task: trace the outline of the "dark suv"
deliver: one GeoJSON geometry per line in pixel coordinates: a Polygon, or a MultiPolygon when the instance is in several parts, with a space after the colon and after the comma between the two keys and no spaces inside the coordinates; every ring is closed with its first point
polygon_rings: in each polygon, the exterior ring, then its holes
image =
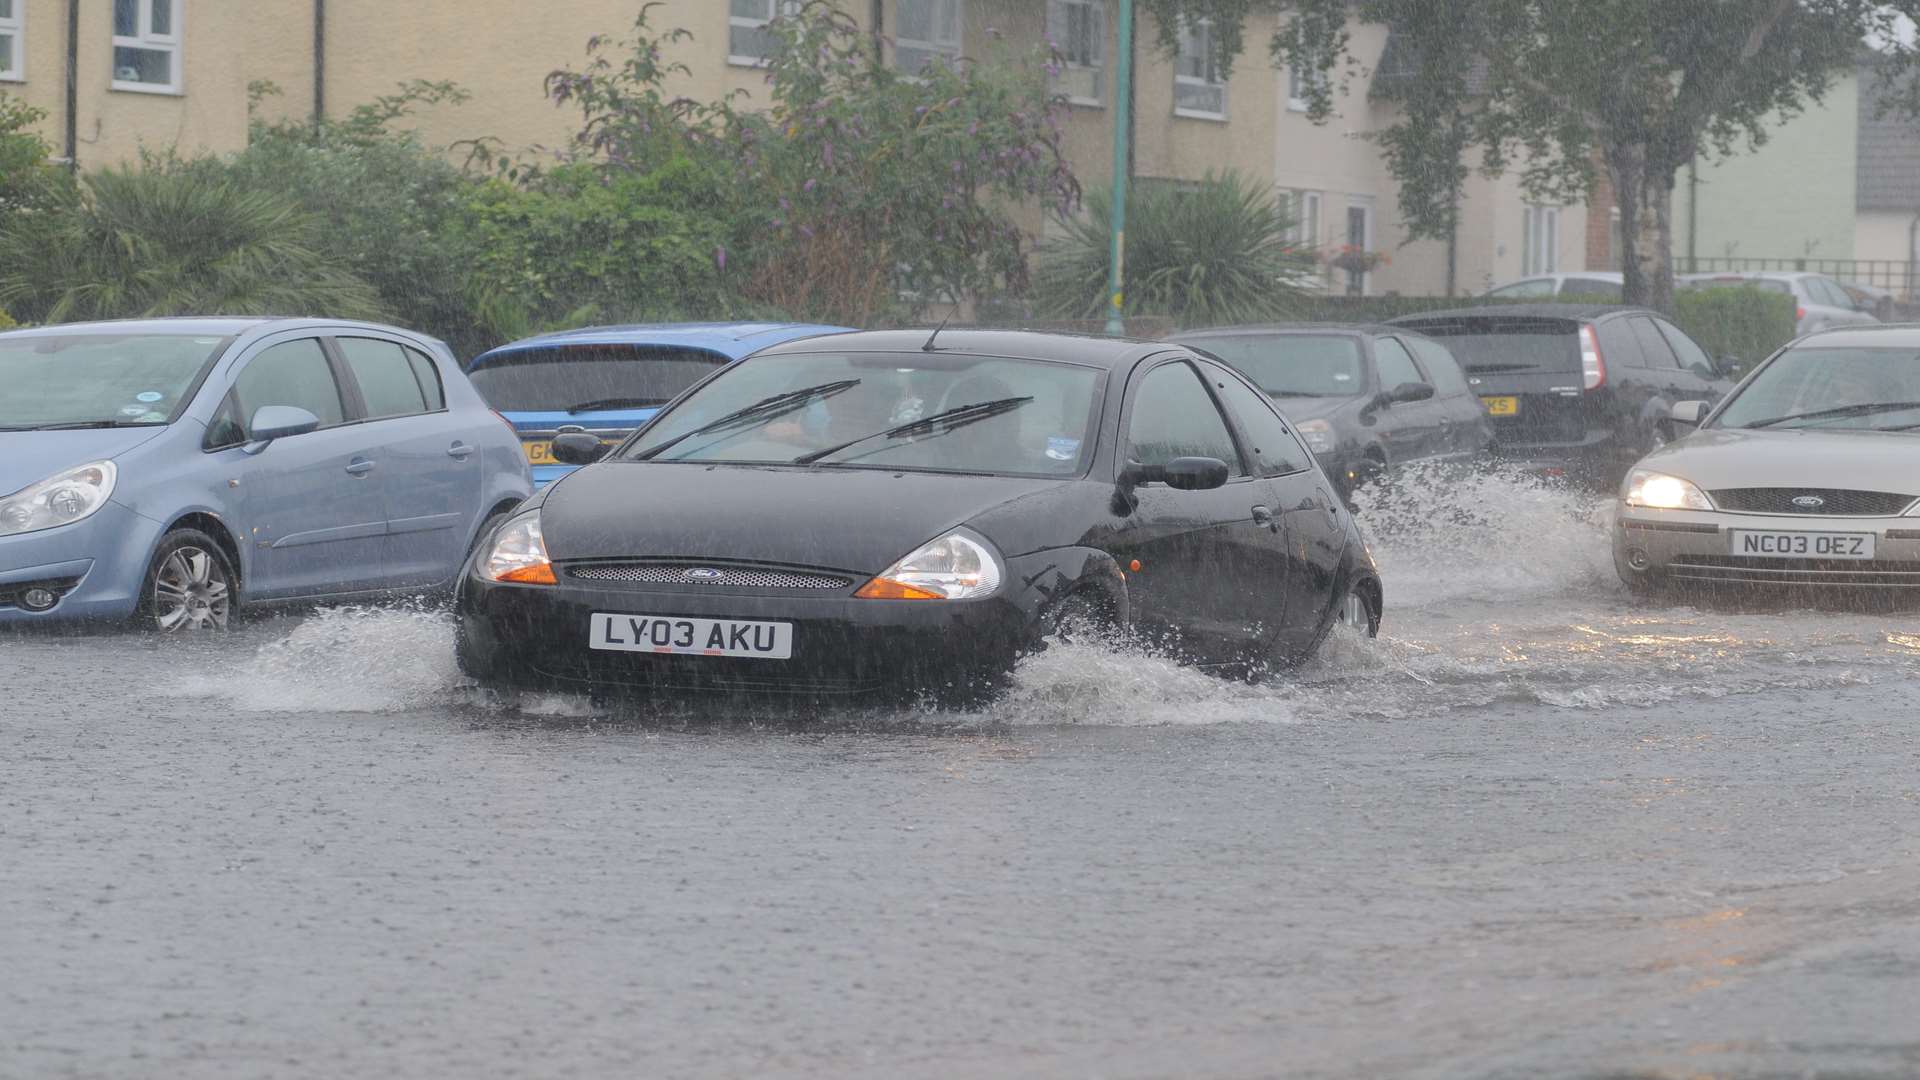
{"type": "Polygon", "coordinates": [[[1715,402],[1732,387],[1731,371],[1715,364],[1698,344],[1653,310],[1603,305],[1532,304],[1492,306],[1424,313],[1396,318],[1390,324],[1413,329],[1440,341],[1456,356],[1493,422],[1496,453],[1607,486],[1617,485],[1632,462],[1675,437],[1669,418],[1670,405],[1682,401],[1715,402]]]}

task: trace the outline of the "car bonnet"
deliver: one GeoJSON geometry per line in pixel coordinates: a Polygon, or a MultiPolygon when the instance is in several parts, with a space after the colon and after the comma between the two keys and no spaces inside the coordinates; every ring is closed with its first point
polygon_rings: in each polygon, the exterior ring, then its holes
{"type": "Polygon", "coordinates": [[[163,424],[139,427],[53,431],[0,432],[0,495],[8,495],[72,467],[95,461],[114,459],[151,440],[167,429],[163,424]]]}
{"type": "Polygon", "coordinates": [[[1754,487],[1814,487],[1914,494],[1920,497],[1920,433],[1800,429],[1710,429],[1695,433],[1645,458],[1639,467],[1670,473],[1688,480],[1705,490],[1754,487]]]}

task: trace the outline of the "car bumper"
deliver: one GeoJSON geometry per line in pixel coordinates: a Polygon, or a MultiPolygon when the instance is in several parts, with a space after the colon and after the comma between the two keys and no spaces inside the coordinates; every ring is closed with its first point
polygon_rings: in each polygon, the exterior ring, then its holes
{"type": "Polygon", "coordinates": [[[493,583],[467,577],[455,606],[466,650],[493,670],[475,673],[517,683],[546,683],[590,689],[669,689],[843,696],[886,690],[937,690],[989,681],[1009,670],[1020,652],[1038,639],[1039,605],[1006,595],[971,601],[866,601],[845,595],[795,597],[756,590],[577,586],[562,571],[562,585],[544,586],[493,583]],[[590,620],[596,613],[785,622],[793,624],[792,656],[784,660],[596,650],[589,646],[590,620]]]}
{"type": "Polygon", "coordinates": [[[1911,589],[1920,597],[1920,518],[1878,518],[1748,514],[1621,507],[1615,519],[1613,546],[1616,568],[1626,582],[1710,587],[1715,586],[1796,588],[1911,589]],[[1732,530],[1792,532],[1871,533],[1874,537],[1874,558],[1866,560],[1745,556],[1732,553],[1732,530]]]}
{"type": "Polygon", "coordinates": [[[17,626],[87,619],[116,620],[132,617],[138,604],[140,586],[162,526],[110,501],[102,509],[78,523],[16,536],[0,537],[0,626],[17,626]],[[20,601],[26,591],[37,586],[54,591],[60,600],[49,610],[37,612],[26,609],[20,601]]]}

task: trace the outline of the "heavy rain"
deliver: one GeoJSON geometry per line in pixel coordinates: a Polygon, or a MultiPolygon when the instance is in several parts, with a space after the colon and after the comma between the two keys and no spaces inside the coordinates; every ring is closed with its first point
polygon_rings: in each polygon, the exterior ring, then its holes
{"type": "Polygon", "coordinates": [[[1920,229],[1920,100],[1909,2],[1567,0],[579,0],[538,12],[490,1],[276,0],[243,14],[188,0],[0,0],[0,1078],[424,1076],[1898,1078],[1920,1067],[1920,229]]]}

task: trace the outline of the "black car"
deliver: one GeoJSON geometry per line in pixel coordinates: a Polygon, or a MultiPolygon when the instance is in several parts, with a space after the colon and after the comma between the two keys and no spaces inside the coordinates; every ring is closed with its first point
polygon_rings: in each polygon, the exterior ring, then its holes
{"type": "MultiPolygon", "coordinates": [[[[1226,367],[1165,343],[991,331],[881,331],[778,345],[715,372],[599,461],[554,482],[479,546],[457,594],[459,663],[487,683],[562,683],[604,690],[659,686],[835,694],[895,687],[968,694],[998,685],[1017,658],[1060,625],[1105,624],[1157,634],[1193,663],[1228,665],[1308,656],[1340,618],[1369,634],[1379,625],[1383,596],[1374,563],[1329,482],[1264,394],[1226,367]]],[[[600,455],[589,434],[555,439],[555,456],[582,463],[600,455]]]]}
{"type": "Polygon", "coordinates": [[[1731,370],[1714,362],[1699,345],[1654,310],[1606,305],[1532,304],[1491,306],[1424,313],[1392,319],[1390,325],[1415,330],[1440,341],[1456,356],[1491,418],[1499,454],[1612,488],[1635,460],[1675,438],[1669,408],[1680,401],[1715,402],[1732,387],[1731,370]]]}
{"type": "Polygon", "coordinates": [[[1344,496],[1395,466],[1422,459],[1462,460],[1479,456],[1492,445],[1493,435],[1486,414],[1451,354],[1436,342],[1399,326],[1338,324],[1290,324],[1209,329],[1180,335],[1173,340],[1229,362],[1274,398],[1344,496]]]}

